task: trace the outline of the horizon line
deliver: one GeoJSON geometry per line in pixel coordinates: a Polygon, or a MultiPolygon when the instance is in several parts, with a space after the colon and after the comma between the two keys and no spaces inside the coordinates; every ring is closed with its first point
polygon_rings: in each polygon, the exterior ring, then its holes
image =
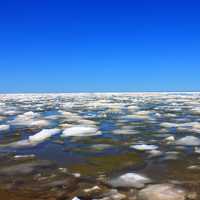
{"type": "Polygon", "coordinates": [[[123,94],[121,93],[128,94],[135,94],[139,93],[137,94],[144,93],[200,93],[200,91],[90,91],[92,92],[88,91],[83,91],[77,92],[79,91],[69,92],[55,92],[51,91],[53,92],[0,92],[0,95],[7,94],[92,94],[90,93],[95,94],[101,93],[100,94],[106,93],[109,94],[123,94]]]}

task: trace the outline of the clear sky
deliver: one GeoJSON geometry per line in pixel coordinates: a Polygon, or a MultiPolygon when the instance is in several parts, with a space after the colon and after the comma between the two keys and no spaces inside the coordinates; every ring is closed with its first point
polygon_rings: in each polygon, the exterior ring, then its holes
{"type": "Polygon", "coordinates": [[[122,91],[200,91],[200,2],[192,0],[62,0],[7,0],[1,1],[0,10],[0,92],[59,92],[122,91]]]}

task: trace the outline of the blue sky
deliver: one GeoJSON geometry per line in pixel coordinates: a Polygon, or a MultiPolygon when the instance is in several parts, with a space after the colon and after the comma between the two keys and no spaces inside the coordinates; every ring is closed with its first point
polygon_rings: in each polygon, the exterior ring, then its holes
{"type": "Polygon", "coordinates": [[[128,91],[200,91],[200,5],[199,1],[189,0],[85,0],[28,0],[23,1],[17,0],[1,1],[0,12],[0,92],[68,92],[117,91],[121,92],[128,91]]]}

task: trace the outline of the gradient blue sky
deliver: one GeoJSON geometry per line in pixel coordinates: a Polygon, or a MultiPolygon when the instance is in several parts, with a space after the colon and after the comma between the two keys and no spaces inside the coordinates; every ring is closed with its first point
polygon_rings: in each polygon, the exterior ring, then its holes
{"type": "Polygon", "coordinates": [[[0,92],[43,92],[118,91],[200,91],[200,4],[198,0],[92,0],[8,0],[1,1],[0,12],[0,92]]]}

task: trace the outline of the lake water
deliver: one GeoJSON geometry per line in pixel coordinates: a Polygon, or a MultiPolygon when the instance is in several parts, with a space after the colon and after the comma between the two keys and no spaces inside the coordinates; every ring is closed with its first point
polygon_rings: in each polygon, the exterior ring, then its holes
{"type": "Polygon", "coordinates": [[[22,200],[27,199],[100,199],[107,198],[114,199],[109,192],[115,189],[119,198],[124,199],[137,198],[138,192],[149,185],[158,184],[172,184],[176,187],[181,187],[188,194],[187,198],[199,199],[200,188],[200,93],[94,93],[88,94],[0,94],[0,199],[22,200]],[[143,185],[123,185],[123,181],[117,186],[115,180],[126,173],[133,173],[149,178],[150,183],[143,185]]]}

